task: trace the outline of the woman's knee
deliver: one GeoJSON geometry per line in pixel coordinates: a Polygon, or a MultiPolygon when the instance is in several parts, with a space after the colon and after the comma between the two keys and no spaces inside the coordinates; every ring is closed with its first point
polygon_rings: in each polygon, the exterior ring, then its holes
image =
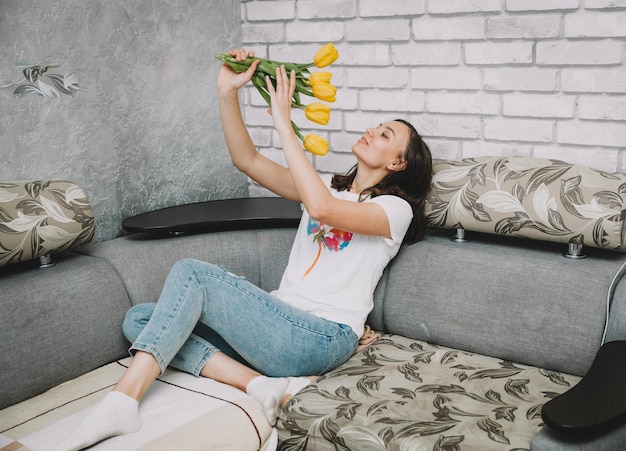
{"type": "Polygon", "coordinates": [[[220,267],[211,263],[191,258],[182,258],[174,263],[172,267],[171,272],[175,272],[185,274],[194,274],[210,272],[220,267]]]}
{"type": "Polygon", "coordinates": [[[122,327],[123,332],[125,336],[131,343],[135,341],[148,322],[154,310],[156,303],[142,303],[131,307],[127,312],[122,327]]]}

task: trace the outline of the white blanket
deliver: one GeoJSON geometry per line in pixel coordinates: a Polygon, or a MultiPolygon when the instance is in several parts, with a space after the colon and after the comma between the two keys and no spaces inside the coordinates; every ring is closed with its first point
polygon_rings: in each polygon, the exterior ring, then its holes
{"type": "MultiPolygon", "coordinates": [[[[198,378],[169,368],[152,386],[140,404],[139,410],[142,426],[138,432],[105,440],[90,449],[101,451],[138,450],[206,449],[217,450],[260,450],[269,451],[276,448],[276,435],[267,421],[259,403],[238,389],[204,378],[198,378]]],[[[37,451],[49,450],[70,433],[86,412],[111,390],[129,363],[129,358],[110,364],[54,388],[43,394],[0,411],[0,451],[28,450],[37,451]]]]}

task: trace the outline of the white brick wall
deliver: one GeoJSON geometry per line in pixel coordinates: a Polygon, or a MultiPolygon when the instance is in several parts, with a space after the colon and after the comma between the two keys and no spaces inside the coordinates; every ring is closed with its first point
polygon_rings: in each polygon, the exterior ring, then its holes
{"type": "MultiPolygon", "coordinates": [[[[626,0],[242,0],[242,42],[261,56],[296,62],[309,62],[320,45],[333,40],[341,58],[329,68],[338,91],[329,126],[317,128],[298,113],[293,117],[305,132],[316,132],[329,140],[332,151],[327,157],[310,157],[319,171],[344,171],[355,162],[349,149],[367,127],[398,117],[410,120],[424,136],[435,158],[522,155],[560,159],[618,173],[626,173],[626,24],[626,0]]],[[[281,161],[282,157],[263,102],[252,87],[246,90],[246,117],[257,145],[263,153],[281,161]]],[[[260,188],[251,186],[251,194],[267,194],[260,188]]]]}

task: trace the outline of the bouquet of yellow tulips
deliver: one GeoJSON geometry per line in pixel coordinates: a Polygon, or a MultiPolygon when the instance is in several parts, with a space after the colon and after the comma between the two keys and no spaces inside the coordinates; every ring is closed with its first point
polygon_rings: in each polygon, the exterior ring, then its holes
{"type": "MultiPolygon", "coordinates": [[[[253,61],[259,60],[260,62],[251,80],[253,84],[268,104],[271,105],[270,98],[266,82],[266,76],[270,76],[270,81],[275,85],[276,68],[283,64],[288,72],[295,71],[296,77],[296,90],[293,95],[292,106],[304,110],[305,116],[311,121],[321,125],[327,125],[330,118],[330,106],[319,102],[314,102],[304,106],[301,101],[301,95],[305,95],[328,102],[334,102],[337,88],[331,84],[332,73],[321,71],[311,73],[308,69],[314,66],[322,69],[336,61],[339,55],[332,42],[321,47],[316,53],[312,62],[300,64],[281,62],[255,57],[239,61],[227,53],[221,53],[214,55],[217,59],[228,65],[237,72],[245,72],[253,61]]],[[[292,126],[296,134],[303,143],[304,148],[315,155],[322,156],[328,154],[328,142],[318,135],[310,134],[304,137],[296,124],[292,120],[292,126]]]]}

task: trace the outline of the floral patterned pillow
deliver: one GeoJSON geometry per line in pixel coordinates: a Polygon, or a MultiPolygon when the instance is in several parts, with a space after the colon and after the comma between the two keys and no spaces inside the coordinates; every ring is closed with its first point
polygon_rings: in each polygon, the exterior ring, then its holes
{"type": "Polygon", "coordinates": [[[61,180],[49,180],[45,181],[20,181],[0,182],[0,266],[10,263],[25,261],[43,256],[50,253],[64,251],[90,241],[94,236],[95,226],[92,209],[84,192],[73,183],[61,180]]]}
{"type": "Polygon", "coordinates": [[[625,211],[626,177],[556,160],[526,157],[482,157],[435,163],[432,190],[426,206],[428,221],[431,226],[516,236],[541,240],[576,244],[609,249],[623,249],[626,237],[624,221],[625,211]]]}

